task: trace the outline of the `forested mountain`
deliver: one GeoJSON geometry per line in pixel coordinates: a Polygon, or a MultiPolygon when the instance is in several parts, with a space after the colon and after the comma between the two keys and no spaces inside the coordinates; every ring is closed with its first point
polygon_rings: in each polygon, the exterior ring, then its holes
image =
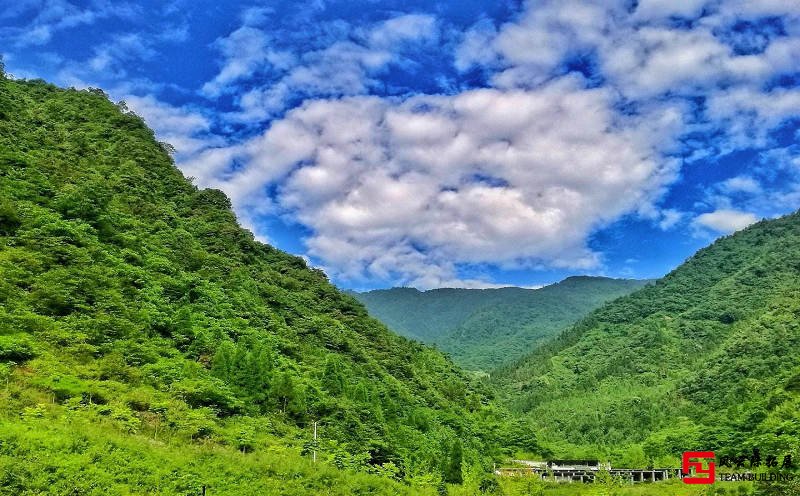
{"type": "Polygon", "coordinates": [[[423,292],[409,288],[397,288],[353,294],[368,307],[370,313],[401,334],[432,344],[449,353],[457,363],[471,370],[489,370],[520,358],[603,303],[631,292],[648,282],[644,281],[580,276],[568,278],[561,282],[538,289],[509,288],[491,289],[437,289],[423,292]]]}
{"type": "Polygon", "coordinates": [[[666,277],[632,294],[601,307],[554,341],[495,377],[511,406],[537,420],[545,440],[563,448],[565,443],[614,451],[617,447],[632,446],[629,450],[616,452],[637,464],[677,455],[686,449],[715,450],[718,456],[746,454],[759,447],[761,453],[790,453],[796,457],[800,439],[800,220],[800,213],[774,220],[763,221],[701,250],[666,277]]]}
{"type": "Polygon", "coordinates": [[[354,292],[350,293],[366,306],[371,315],[379,319],[391,329],[405,336],[425,342],[434,342],[439,338],[456,328],[478,309],[529,294],[531,290],[511,288],[476,290],[470,289],[444,288],[421,291],[414,288],[395,288],[358,293],[354,292]]]}
{"type": "Polygon", "coordinates": [[[206,483],[218,494],[424,494],[443,484],[480,479],[500,445],[514,447],[514,441],[500,438],[505,420],[479,386],[471,385],[458,368],[435,350],[392,334],[353,298],[335,289],[320,271],[309,269],[303,260],[262,244],[237,225],[229,200],[221,191],[196,189],[174,166],[166,145],[158,143],[141,119],[97,90],[63,90],[39,81],[0,80],[0,494],[97,494],[126,493],[195,494],[206,483]],[[311,442],[311,424],[319,421],[320,442],[311,442]],[[308,458],[316,448],[321,465],[313,468],[308,458]]]}

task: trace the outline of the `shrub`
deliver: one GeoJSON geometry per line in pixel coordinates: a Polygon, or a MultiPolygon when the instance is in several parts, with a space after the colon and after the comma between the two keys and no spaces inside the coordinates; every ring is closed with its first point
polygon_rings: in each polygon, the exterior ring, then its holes
{"type": "Polygon", "coordinates": [[[15,335],[0,336],[0,361],[11,361],[21,363],[34,358],[37,354],[34,346],[29,336],[22,334],[13,334],[15,335]]]}

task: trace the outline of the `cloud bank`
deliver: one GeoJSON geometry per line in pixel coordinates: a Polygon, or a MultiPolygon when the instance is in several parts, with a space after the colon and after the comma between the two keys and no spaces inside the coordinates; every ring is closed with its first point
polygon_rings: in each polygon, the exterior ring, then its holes
{"type": "MultiPolygon", "coordinates": [[[[668,230],[693,217],[692,225],[728,233],[754,222],[756,215],[724,206],[699,215],[658,206],[667,187],[679,177],[682,158],[768,144],[771,130],[798,114],[798,90],[768,86],[776,77],[794,70],[800,57],[800,36],[788,22],[797,19],[798,7],[782,2],[665,2],[650,0],[631,10],[627,2],[541,1],[528,3],[517,20],[497,27],[482,21],[460,36],[451,60],[458,72],[481,68],[489,73],[489,87],[465,89],[448,94],[389,97],[370,96],[371,72],[397,59],[403,41],[438,38],[439,21],[429,16],[402,15],[360,33],[357,42],[338,42],[292,61],[277,84],[251,90],[241,98],[242,117],[259,118],[278,109],[289,95],[316,95],[275,122],[261,135],[232,149],[213,151],[185,167],[205,172],[204,182],[229,192],[241,211],[284,216],[308,228],[307,252],[337,278],[352,280],[384,279],[421,287],[477,284],[459,279],[460,265],[493,264],[502,267],[563,267],[586,270],[602,267],[602,254],[592,250],[587,242],[593,232],[629,214],[668,230]],[[719,139],[704,143],[706,150],[693,150],[681,140],[697,130],[716,130],[719,139]],[[225,165],[234,159],[246,165],[232,173],[225,165]],[[741,34],[741,22],[748,22],[752,33],[741,34]]],[[[227,64],[210,85],[244,74],[252,57],[245,51],[235,51],[242,65],[227,64]]],[[[728,180],[728,192],[759,192],[757,180],[728,180]]]]}
{"type": "Polygon", "coordinates": [[[458,284],[456,264],[493,263],[511,267],[547,264],[554,266],[586,269],[598,266],[598,255],[585,246],[589,232],[625,213],[650,204],[676,173],[674,161],[662,160],[659,145],[666,133],[675,133],[681,124],[678,111],[665,112],[659,121],[644,123],[636,116],[621,122],[611,110],[614,97],[607,89],[585,89],[580,78],[566,78],[532,92],[479,89],[448,96],[418,96],[398,101],[367,97],[312,101],[293,111],[257,139],[238,151],[249,166],[224,180],[211,183],[228,191],[244,211],[262,204],[265,184],[279,184],[272,208],[289,215],[314,232],[307,240],[309,252],[339,277],[395,279],[422,287],[458,284]]]}

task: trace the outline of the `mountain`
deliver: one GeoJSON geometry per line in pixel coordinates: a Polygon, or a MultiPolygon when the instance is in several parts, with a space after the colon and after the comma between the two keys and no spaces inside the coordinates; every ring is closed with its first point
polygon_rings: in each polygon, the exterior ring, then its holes
{"type": "Polygon", "coordinates": [[[645,281],[578,276],[538,289],[509,288],[491,289],[436,289],[423,292],[409,288],[397,288],[353,294],[368,308],[369,312],[397,332],[414,339],[433,344],[450,354],[456,362],[470,370],[489,370],[520,358],[592,310],[606,302],[629,293],[645,285],[645,281]]]}
{"type": "Polygon", "coordinates": [[[0,494],[144,494],[198,494],[202,484],[219,494],[430,494],[443,484],[479,479],[497,454],[505,418],[480,384],[473,384],[441,353],[396,335],[368,315],[362,304],[332,286],[321,271],[308,268],[304,261],[259,242],[237,224],[229,199],[221,191],[195,188],[175,167],[168,150],[124,103],[112,104],[101,90],[63,90],[40,81],[14,81],[0,77],[0,494]],[[313,422],[317,422],[320,440],[312,441],[313,422]],[[318,453],[318,466],[309,460],[313,451],[318,453]]]}
{"type": "Polygon", "coordinates": [[[763,454],[795,454],[800,442],[800,242],[800,213],[762,222],[730,236],[726,236],[696,254],[664,278],[596,310],[554,340],[512,366],[506,367],[493,376],[509,405],[537,422],[543,442],[570,452],[600,448],[632,463],[666,463],[685,450],[714,450],[718,456],[750,454],[755,447],[763,454]]]}
{"type": "Polygon", "coordinates": [[[351,292],[352,295],[364,304],[372,315],[380,320],[393,330],[405,336],[425,342],[434,342],[439,338],[456,328],[462,323],[478,308],[501,303],[510,298],[529,293],[531,291],[519,288],[483,289],[463,289],[445,288],[422,291],[412,288],[393,288],[382,290],[375,290],[361,293],[351,292]]]}

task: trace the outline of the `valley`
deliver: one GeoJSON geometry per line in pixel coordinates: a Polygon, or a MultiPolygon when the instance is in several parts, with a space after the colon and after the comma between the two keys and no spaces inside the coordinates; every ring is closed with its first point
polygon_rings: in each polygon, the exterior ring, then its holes
{"type": "MultiPolygon", "coordinates": [[[[766,471],[794,471],[791,459],[800,459],[800,327],[800,213],[763,221],[705,247],[663,278],[651,282],[575,276],[537,290],[394,289],[352,295],[337,289],[318,268],[257,240],[237,223],[229,198],[219,190],[197,188],[178,171],[167,149],[137,115],[97,90],[62,89],[44,82],[1,78],[0,93],[0,494],[198,494],[205,488],[211,494],[607,495],[796,494],[797,487],[736,482],[710,490],[672,480],[635,484],[605,472],[591,484],[558,484],[535,477],[496,476],[495,467],[513,460],[585,459],[636,470],[678,469],[684,451],[714,451],[721,462],[759,451],[785,462],[766,471]]],[[[750,458],[743,467],[757,469],[750,458]]]]}
{"type": "Polygon", "coordinates": [[[393,330],[410,338],[435,346],[452,357],[455,362],[467,369],[487,372],[520,359],[601,305],[644,286],[648,281],[613,279],[601,277],[573,276],[558,283],[535,289],[514,288],[484,289],[438,289],[421,292],[411,288],[397,288],[352,294],[366,306],[369,312],[393,330]]]}

